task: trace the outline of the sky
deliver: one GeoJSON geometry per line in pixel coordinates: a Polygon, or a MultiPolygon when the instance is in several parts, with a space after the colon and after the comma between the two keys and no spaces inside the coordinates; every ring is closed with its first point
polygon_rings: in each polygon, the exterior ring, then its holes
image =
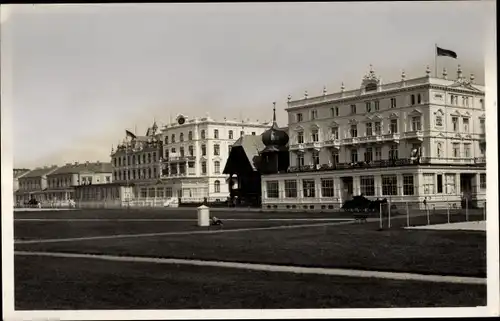
{"type": "Polygon", "coordinates": [[[10,5],[2,17],[2,56],[9,58],[11,99],[1,107],[11,110],[14,166],[27,168],[80,161],[109,161],[111,147],[124,139],[125,129],[135,130],[142,135],[155,119],[161,125],[181,113],[193,117],[231,118],[265,121],[272,118],[272,103],[276,100],[278,124],[286,126],[286,97],[302,98],[306,89],[310,97],[321,94],[324,86],[331,92],[339,91],[342,81],[348,90],[358,88],[371,63],[384,82],[398,81],[403,68],[408,78],[424,76],[427,64],[434,71],[435,45],[456,51],[459,59],[439,58],[439,74],[445,66],[450,77],[454,77],[459,63],[465,75],[475,74],[477,82],[484,83],[485,42],[493,40],[487,30],[495,16],[495,1],[448,2],[393,2],[265,3],[54,5],[10,5]]]}

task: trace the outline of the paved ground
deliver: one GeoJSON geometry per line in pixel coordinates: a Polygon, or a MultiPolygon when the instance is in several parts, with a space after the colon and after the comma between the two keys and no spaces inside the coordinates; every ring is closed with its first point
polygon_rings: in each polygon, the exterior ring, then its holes
{"type": "Polygon", "coordinates": [[[416,229],[439,230],[461,230],[482,231],[486,231],[486,221],[475,221],[473,222],[467,222],[439,224],[424,226],[407,227],[409,228],[407,229],[416,229]]]}
{"type": "MultiPolygon", "coordinates": [[[[162,308],[312,308],[452,306],[473,306],[485,304],[486,246],[485,233],[480,231],[447,231],[405,230],[406,218],[391,218],[391,229],[378,230],[378,217],[369,218],[366,224],[354,224],[349,213],[273,213],[212,211],[225,222],[224,229],[196,227],[196,210],[167,210],[132,209],[123,211],[111,210],[20,212],[15,214],[15,259],[16,309],[29,309],[162,308]]],[[[412,216],[412,225],[426,225],[426,217],[412,216]]],[[[432,223],[446,223],[446,216],[434,215],[432,223]]],[[[453,216],[453,222],[464,219],[458,214],[453,216]]],[[[470,219],[479,220],[481,216],[470,215],[470,219]]]]}

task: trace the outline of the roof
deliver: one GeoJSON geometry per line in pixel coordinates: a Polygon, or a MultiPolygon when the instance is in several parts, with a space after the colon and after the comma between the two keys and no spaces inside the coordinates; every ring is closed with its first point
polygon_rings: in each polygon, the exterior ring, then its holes
{"type": "Polygon", "coordinates": [[[262,141],[262,135],[244,135],[238,139],[231,147],[236,147],[241,146],[243,149],[251,165],[253,170],[257,170],[253,161],[256,156],[259,156],[259,152],[265,149],[266,147],[262,141]]]}
{"type": "Polygon", "coordinates": [[[67,165],[60,167],[50,175],[68,174],[89,173],[87,172],[100,173],[112,173],[112,167],[111,163],[105,162],[94,162],[92,163],[65,164],[67,165]]]}
{"type": "Polygon", "coordinates": [[[59,167],[55,165],[53,165],[53,166],[41,168],[36,168],[22,176],[22,178],[32,178],[41,177],[49,174],[56,170],[59,167]]]}
{"type": "Polygon", "coordinates": [[[17,168],[13,170],[13,176],[14,178],[18,178],[31,171],[28,169],[23,169],[25,168],[21,169],[17,168]]]}

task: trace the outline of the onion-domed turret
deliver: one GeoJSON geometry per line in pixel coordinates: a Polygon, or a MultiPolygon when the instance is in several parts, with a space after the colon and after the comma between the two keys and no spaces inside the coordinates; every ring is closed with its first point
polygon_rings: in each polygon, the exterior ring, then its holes
{"type": "Polygon", "coordinates": [[[284,149],[289,141],[289,137],[287,133],[279,128],[276,121],[276,114],[275,101],[273,104],[273,123],[270,129],[269,129],[262,134],[262,141],[266,147],[266,151],[267,150],[273,149],[278,151],[284,149]]]}

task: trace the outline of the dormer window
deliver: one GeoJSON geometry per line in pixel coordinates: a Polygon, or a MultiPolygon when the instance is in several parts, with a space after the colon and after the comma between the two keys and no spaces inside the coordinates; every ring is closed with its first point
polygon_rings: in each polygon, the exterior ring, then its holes
{"type": "Polygon", "coordinates": [[[375,83],[370,83],[365,86],[365,91],[373,91],[377,90],[377,84],[375,83]]]}

